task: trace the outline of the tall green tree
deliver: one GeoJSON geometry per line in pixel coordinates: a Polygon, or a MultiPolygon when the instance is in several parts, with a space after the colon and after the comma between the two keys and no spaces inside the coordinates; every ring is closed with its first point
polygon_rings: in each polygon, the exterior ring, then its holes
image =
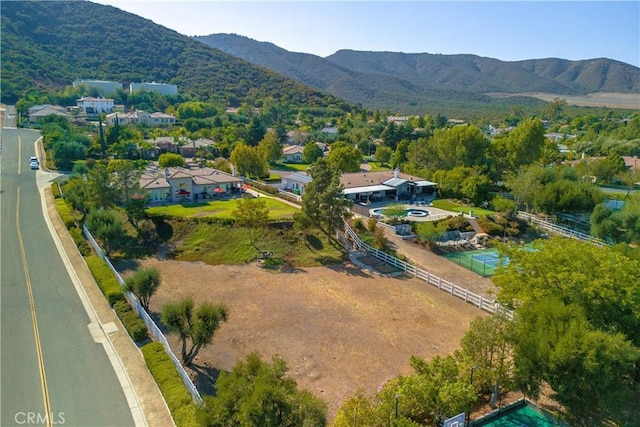
{"type": "Polygon", "coordinates": [[[161,168],[174,167],[184,167],[186,162],[184,158],[180,154],[174,153],[162,153],[158,158],[158,163],[161,168]]]}
{"type": "Polygon", "coordinates": [[[332,165],[333,168],[341,172],[356,172],[360,170],[360,166],[362,163],[362,153],[355,147],[346,143],[337,142],[332,145],[327,158],[328,162],[332,165]]]}
{"type": "Polygon", "coordinates": [[[275,355],[270,363],[263,361],[257,353],[250,353],[245,360],[239,361],[229,373],[221,373],[216,383],[216,395],[204,397],[204,405],[197,416],[202,426],[214,427],[250,427],[254,426],[273,427],[295,427],[299,426],[322,427],[326,425],[327,411],[325,404],[309,392],[299,390],[295,381],[287,375],[287,365],[284,359],[275,355]]]}
{"type": "Polygon", "coordinates": [[[581,307],[573,303],[566,304],[557,298],[548,298],[525,304],[518,309],[518,318],[513,339],[514,349],[515,373],[520,386],[530,396],[538,396],[541,386],[546,383],[553,389],[555,399],[567,407],[572,418],[590,424],[601,424],[606,420],[613,420],[624,425],[625,411],[633,405],[635,383],[634,376],[635,366],[640,360],[640,349],[632,344],[622,333],[608,332],[594,328],[581,307]]]}
{"type": "Polygon", "coordinates": [[[113,185],[113,178],[106,165],[103,161],[100,161],[95,163],[88,173],[86,178],[91,196],[91,209],[107,209],[116,205],[121,197],[120,191],[113,185]]]}
{"type": "Polygon", "coordinates": [[[141,269],[137,270],[125,280],[125,285],[128,291],[132,292],[138,299],[145,310],[148,311],[151,297],[155,294],[162,282],[160,271],[154,267],[141,269]]]}
{"type": "Polygon", "coordinates": [[[161,313],[162,322],[172,331],[178,334],[181,342],[181,357],[182,363],[186,366],[190,366],[201,349],[211,344],[214,335],[223,322],[227,321],[228,317],[228,310],[226,306],[222,304],[214,304],[206,302],[195,308],[193,298],[187,297],[177,302],[171,302],[162,306],[161,313]]]}
{"type": "Polygon", "coordinates": [[[248,231],[250,244],[258,251],[261,251],[256,244],[256,232],[265,226],[268,220],[269,212],[265,201],[258,198],[254,199],[250,197],[244,197],[237,200],[236,207],[232,213],[236,225],[246,228],[248,231]]]}
{"type": "Polygon", "coordinates": [[[321,148],[314,142],[307,142],[304,147],[302,157],[303,162],[307,164],[311,164],[315,162],[319,158],[323,157],[323,152],[321,148]]]}
{"type": "Polygon", "coordinates": [[[279,136],[275,130],[269,130],[260,141],[257,148],[259,152],[268,164],[272,164],[278,162],[282,157],[282,146],[280,142],[279,136]]]}
{"type": "Polygon", "coordinates": [[[137,170],[132,160],[118,159],[113,159],[109,161],[107,169],[111,174],[116,188],[121,191],[122,198],[124,201],[128,201],[135,191],[140,189],[139,182],[141,171],[137,170]]]}
{"type": "Polygon", "coordinates": [[[533,242],[533,251],[524,251],[517,247],[506,246],[501,248],[501,252],[509,258],[509,264],[498,269],[492,279],[498,288],[497,300],[510,307],[515,307],[541,299],[556,298],[567,304],[575,304],[582,307],[587,319],[594,327],[610,332],[622,332],[638,346],[640,346],[640,289],[637,285],[640,281],[640,263],[622,254],[607,246],[602,247],[572,239],[552,238],[548,240],[533,242]]]}
{"type": "Polygon", "coordinates": [[[473,166],[486,164],[486,153],[490,143],[488,140],[477,127],[469,125],[467,126],[457,126],[447,129],[437,130],[433,136],[433,144],[438,161],[438,169],[451,169],[457,166],[473,166]]]}
{"type": "Polygon", "coordinates": [[[343,220],[350,215],[349,209],[351,202],[342,194],[343,188],[340,182],[338,171],[332,168],[326,159],[322,158],[314,162],[314,167],[310,169],[309,173],[312,178],[311,182],[305,186],[302,201],[301,211],[295,214],[295,218],[298,225],[303,228],[310,227],[317,227],[331,239],[334,233],[343,227],[343,220]]]}
{"type": "Polygon", "coordinates": [[[124,226],[120,218],[114,210],[97,209],[91,211],[86,218],[86,226],[97,241],[101,242],[105,253],[108,256],[123,243],[125,236],[124,226]]]}
{"type": "Polygon", "coordinates": [[[231,163],[235,166],[239,174],[245,176],[257,178],[268,176],[268,165],[263,156],[258,151],[256,147],[253,147],[240,142],[235,147],[231,153],[230,158],[231,163]]]}

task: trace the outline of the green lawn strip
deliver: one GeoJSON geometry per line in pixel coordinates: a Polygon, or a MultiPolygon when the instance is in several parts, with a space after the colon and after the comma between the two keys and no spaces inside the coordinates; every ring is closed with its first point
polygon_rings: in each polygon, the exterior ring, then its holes
{"type": "Polygon", "coordinates": [[[473,211],[473,216],[483,216],[492,215],[496,213],[496,212],[490,210],[477,207],[471,207],[457,204],[448,199],[437,199],[432,202],[434,207],[445,210],[455,212],[462,212],[468,214],[470,210],[473,211]]]}
{"type": "Polygon", "coordinates": [[[144,345],[141,349],[145,361],[151,373],[155,379],[160,389],[171,412],[174,421],[177,427],[195,427],[199,425],[196,415],[196,406],[192,398],[183,381],[169,357],[166,353],[162,344],[157,342],[144,345]]]}
{"type": "Polygon", "coordinates": [[[373,172],[378,171],[391,170],[390,166],[387,164],[384,165],[384,166],[379,162],[368,162],[368,163],[371,167],[370,171],[373,172]]]}
{"type": "Polygon", "coordinates": [[[233,227],[221,224],[210,224],[202,222],[188,225],[174,223],[175,240],[181,242],[180,246],[174,250],[173,255],[176,259],[184,261],[201,261],[211,265],[219,265],[223,264],[236,265],[254,261],[261,254],[258,250],[271,253],[274,260],[300,267],[308,267],[340,262],[344,259],[344,252],[328,242],[326,236],[309,232],[304,233],[289,229],[282,230],[270,227],[254,231],[255,248],[250,241],[248,229],[233,227]]]}
{"type": "MultiPolygon", "coordinates": [[[[147,214],[151,216],[186,217],[207,217],[223,219],[233,219],[232,211],[237,207],[236,200],[214,200],[214,201],[194,203],[190,203],[151,207],[146,210],[147,214]]],[[[272,198],[266,198],[264,200],[270,212],[269,217],[270,220],[279,220],[290,219],[298,209],[288,204],[272,198]]]]}
{"type": "Polygon", "coordinates": [[[309,168],[310,165],[306,164],[290,163],[278,163],[270,166],[272,170],[284,171],[288,171],[292,172],[297,171],[304,171],[309,168]]]}

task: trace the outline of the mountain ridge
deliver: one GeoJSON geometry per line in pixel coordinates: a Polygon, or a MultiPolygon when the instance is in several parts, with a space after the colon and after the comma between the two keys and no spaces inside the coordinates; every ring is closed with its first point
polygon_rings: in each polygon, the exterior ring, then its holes
{"type": "Polygon", "coordinates": [[[403,94],[407,85],[411,85],[413,95],[438,92],[445,97],[487,102],[487,93],[510,93],[514,95],[539,92],[573,95],[584,95],[595,92],[640,93],[640,68],[623,62],[604,58],[575,61],[558,58],[531,59],[518,61],[508,61],[468,54],[444,55],[440,54],[379,51],[358,51],[350,49],[342,49],[324,58],[310,54],[287,51],[269,42],[261,42],[235,34],[213,34],[206,36],[199,36],[195,39],[233,55],[268,68],[352,102],[357,102],[369,107],[380,106],[370,99],[383,98],[391,92],[390,104],[412,104],[411,94],[403,94]]]}
{"type": "Polygon", "coordinates": [[[122,82],[151,81],[178,84],[179,93],[192,93],[202,99],[233,105],[269,98],[313,106],[339,105],[347,107],[344,101],[310,86],[263,67],[259,67],[215,48],[211,48],[187,36],[115,7],[84,1],[26,2],[6,1],[0,3],[2,36],[0,40],[3,102],[14,102],[31,89],[50,91],[63,89],[79,78],[111,80],[122,82]]]}

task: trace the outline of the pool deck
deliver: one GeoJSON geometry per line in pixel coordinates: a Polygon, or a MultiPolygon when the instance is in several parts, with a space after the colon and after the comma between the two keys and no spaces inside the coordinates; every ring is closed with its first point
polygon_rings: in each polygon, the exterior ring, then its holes
{"type": "MultiPolygon", "coordinates": [[[[445,210],[426,205],[410,204],[404,204],[405,209],[409,210],[413,209],[420,210],[425,210],[429,212],[429,215],[423,217],[417,216],[406,216],[402,218],[413,221],[433,221],[452,216],[459,216],[460,213],[445,210]]],[[[381,216],[371,212],[375,209],[383,209],[389,206],[387,202],[386,204],[381,204],[378,206],[370,206],[369,212],[372,217],[381,216]]]]}

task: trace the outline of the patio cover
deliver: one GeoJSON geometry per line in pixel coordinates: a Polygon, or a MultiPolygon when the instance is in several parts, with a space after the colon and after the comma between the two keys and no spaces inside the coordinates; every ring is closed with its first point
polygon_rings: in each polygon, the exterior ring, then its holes
{"type": "Polygon", "coordinates": [[[412,182],[412,184],[418,187],[424,187],[433,186],[437,186],[437,183],[429,181],[423,180],[420,181],[412,182]]]}
{"type": "Polygon", "coordinates": [[[395,189],[386,185],[375,185],[373,186],[358,187],[348,188],[343,190],[343,194],[347,195],[351,194],[355,194],[373,192],[391,190],[395,189]]]}

